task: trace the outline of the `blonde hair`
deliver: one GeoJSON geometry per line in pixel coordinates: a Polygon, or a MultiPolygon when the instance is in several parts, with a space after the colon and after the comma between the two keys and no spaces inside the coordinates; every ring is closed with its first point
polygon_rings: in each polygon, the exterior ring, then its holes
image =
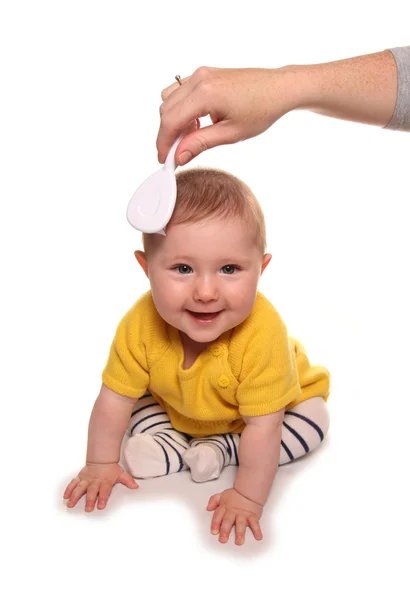
{"type": "MultiPolygon", "coordinates": [[[[252,229],[255,237],[255,242],[263,255],[266,248],[266,231],[264,215],[258,201],[248,186],[238,178],[231,174],[222,170],[213,168],[196,167],[182,170],[176,174],[177,186],[177,197],[174,212],[167,227],[173,225],[199,222],[204,220],[221,218],[242,220],[252,229]]],[[[142,234],[144,252],[149,252],[156,244],[161,236],[154,234],[142,234]]]]}

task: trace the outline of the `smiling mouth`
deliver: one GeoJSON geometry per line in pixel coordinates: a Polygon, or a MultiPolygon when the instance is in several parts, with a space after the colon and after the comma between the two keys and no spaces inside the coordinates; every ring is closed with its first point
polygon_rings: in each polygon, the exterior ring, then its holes
{"type": "Polygon", "coordinates": [[[215,321],[219,315],[223,312],[222,310],[215,312],[196,312],[188,310],[187,309],[188,314],[196,321],[194,322],[205,323],[211,323],[215,321]]]}

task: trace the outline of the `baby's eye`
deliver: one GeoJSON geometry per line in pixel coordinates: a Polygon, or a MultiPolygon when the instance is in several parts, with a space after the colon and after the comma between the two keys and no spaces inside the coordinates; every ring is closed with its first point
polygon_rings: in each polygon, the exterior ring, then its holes
{"type": "Polygon", "coordinates": [[[225,274],[233,274],[237,271],[237,267],[234,265],[226,265],[220,270],[225,274]]]}
{"type": "Polygon", "coordinates": [[[177,265],[177,266],[173,268],[179,273],[182,274],[187,274],[192,273],[192,268],[187,265],[177,265]]]}

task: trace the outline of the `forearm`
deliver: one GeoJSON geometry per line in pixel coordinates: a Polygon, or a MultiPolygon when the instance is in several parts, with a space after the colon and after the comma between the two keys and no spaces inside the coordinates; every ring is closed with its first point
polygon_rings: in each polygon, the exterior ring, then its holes
{"type": "Polygon", "coordinates": [[[236,478],[234,484],[234,489],[249,499],[262,505],[264,504],[268,496],[275,476],[278,468],[280,452],[281,430],[282,419],[272,428],[262,428],[255,425],[247,425],[242,433],[239,446],[239,466],[236,478]]]}
{"type": "Polygon", "coordinates": [[[100,393],[95,403],[91,414],[88,431],[87,464],[94,463],[115,463],[119,461],[121,444],[124,435],[127,428],[134,404],[136,400],[117,394],[103,385],[100,393]]]}
{"type": "Polygon", "coordinates": [[[397,70],[394,58],[388,50],[377,53],[316,65],[298,65],[285,67],[284,69],[294,90],[293,100],[295,109],[307,109],[320,114],[346,120],[382,126],[388,124],[394,112],[397,93],[397,70]]]}

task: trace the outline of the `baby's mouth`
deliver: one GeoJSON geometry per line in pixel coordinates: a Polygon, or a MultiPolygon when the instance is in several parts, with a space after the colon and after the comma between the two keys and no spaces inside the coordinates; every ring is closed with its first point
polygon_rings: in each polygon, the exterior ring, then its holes
{"type": "Polygon", "coordinates": [[[222,310],[215,312],[197,312],[189,310],[187,310],[188,313],[195,321],[205,323],[209,323],[214,321],[222,312],[222,310]]]}

